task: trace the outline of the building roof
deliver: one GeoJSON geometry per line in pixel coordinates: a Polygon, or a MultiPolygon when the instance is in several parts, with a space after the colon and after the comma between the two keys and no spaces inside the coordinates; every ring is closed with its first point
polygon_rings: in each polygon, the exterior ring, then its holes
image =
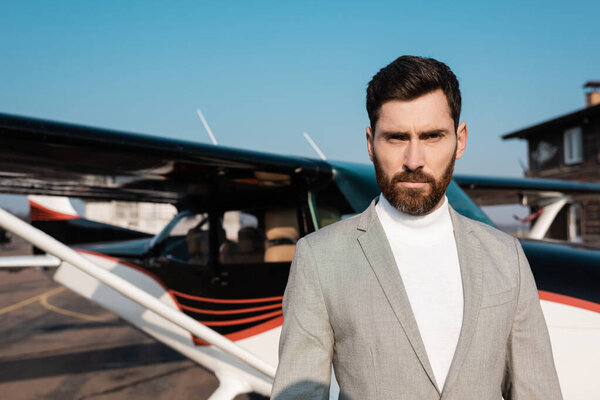
{"type": "Polygon", "coordinates": [[[576,123],[587,117],[594,115],[600,115],[600,104],[584,108],[566,115],[560,116],[550,120],[503,135],[502,138],[503,140],[515,138],[526,139],[535,134],[557,126],[566,125],[570,123],[576,123]]]}
{"type": "Polygon", "coordinates": [[[583,87],[586,88],[596,88],[600,87],[600,81],[589,81],[585,83],[583,87]]]}

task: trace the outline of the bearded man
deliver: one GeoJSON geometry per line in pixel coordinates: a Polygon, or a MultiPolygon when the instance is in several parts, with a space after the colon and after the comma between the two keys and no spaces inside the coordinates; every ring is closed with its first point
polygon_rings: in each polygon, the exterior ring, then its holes
{"type": "Polygon", "coordinates": [[[457,78],[445,64],[430,58],[403,56],[382,69],[372,78],[367,90],[367,110],[371,126],[366,128],[367,147],[382,194],[361,214],[321,229],[298,242],[284,298],[284,321],[280,344],[280,358],[272,395],[274,399],[328,399],[332,364],[341,390],[340,399],[450,399],[463,400],[510,399],[545,400],[561,398],[548,335],[531,270],[518,241],[495,229],[457,214],[448,204],[445,193],[451,179],[455,160],[462,158],[468,135],[466,123],[460,123],[461,97],[457,78]]]}

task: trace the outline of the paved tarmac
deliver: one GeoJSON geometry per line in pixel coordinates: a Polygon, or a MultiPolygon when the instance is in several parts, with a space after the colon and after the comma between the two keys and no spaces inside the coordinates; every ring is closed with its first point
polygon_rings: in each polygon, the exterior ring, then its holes
{"type": "MultiPolygon", "coordinates": [[[[55,283],[47,274],[36,269],[23,269],[17,272],[0,270],[0,398],[4,400],[57,399],[92,399],[96,400],[115,399],[207,399],[219,383],[214,375],[181,355],[137,330],[111,313],[55,283]]],[[[249,400],[257,397],[245,395],[239,396],[234,400],[249,400]]]]}

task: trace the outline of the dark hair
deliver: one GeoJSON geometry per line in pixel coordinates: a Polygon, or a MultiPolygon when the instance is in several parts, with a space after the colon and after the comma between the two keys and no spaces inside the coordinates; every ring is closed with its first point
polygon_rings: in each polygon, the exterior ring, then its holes
{"type": "Polygon", "coordinates": [[[457,78],[447,65],[432,58],[426,58],[406,55],[400,57],[379,71],[370,81],[367,88],[366,105],[371,127],[374,132],[382,104],[388,101],[394,100],[409,101],[439,89],[443,91],[447,99],[456,130],[459,122],[461,107],[461,95],[457,78]]]}

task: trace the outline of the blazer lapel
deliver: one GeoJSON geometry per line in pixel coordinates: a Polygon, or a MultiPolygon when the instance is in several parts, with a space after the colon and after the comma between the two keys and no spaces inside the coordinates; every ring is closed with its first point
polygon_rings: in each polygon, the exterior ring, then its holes
{"type": "Polygon", "coordinates": [[[475,331],[478,319],[482,297],[483,283],[483,271],[481,257],[481,245],[479,240],[472,232],[465,218],[457,214],[457,212],[450,207],[450,212],[453,224],[463,285],[463,295],[464,301],[462,326],[454,356],[443,388],[442,399],[447,394],[456,380],[461,366],[467,353],[472,338],[475,331]]]}
{"type": "Polygon", "coordinates": [[[414,351],[434,387],[440,392],[437,386],[416,321],[397,266],[387,238],[375,211],[375,202],[374,200],[366,211],[362,214],[358,229],[365,232],[357,238],[361,247],[380,284],[414,351]]]}

